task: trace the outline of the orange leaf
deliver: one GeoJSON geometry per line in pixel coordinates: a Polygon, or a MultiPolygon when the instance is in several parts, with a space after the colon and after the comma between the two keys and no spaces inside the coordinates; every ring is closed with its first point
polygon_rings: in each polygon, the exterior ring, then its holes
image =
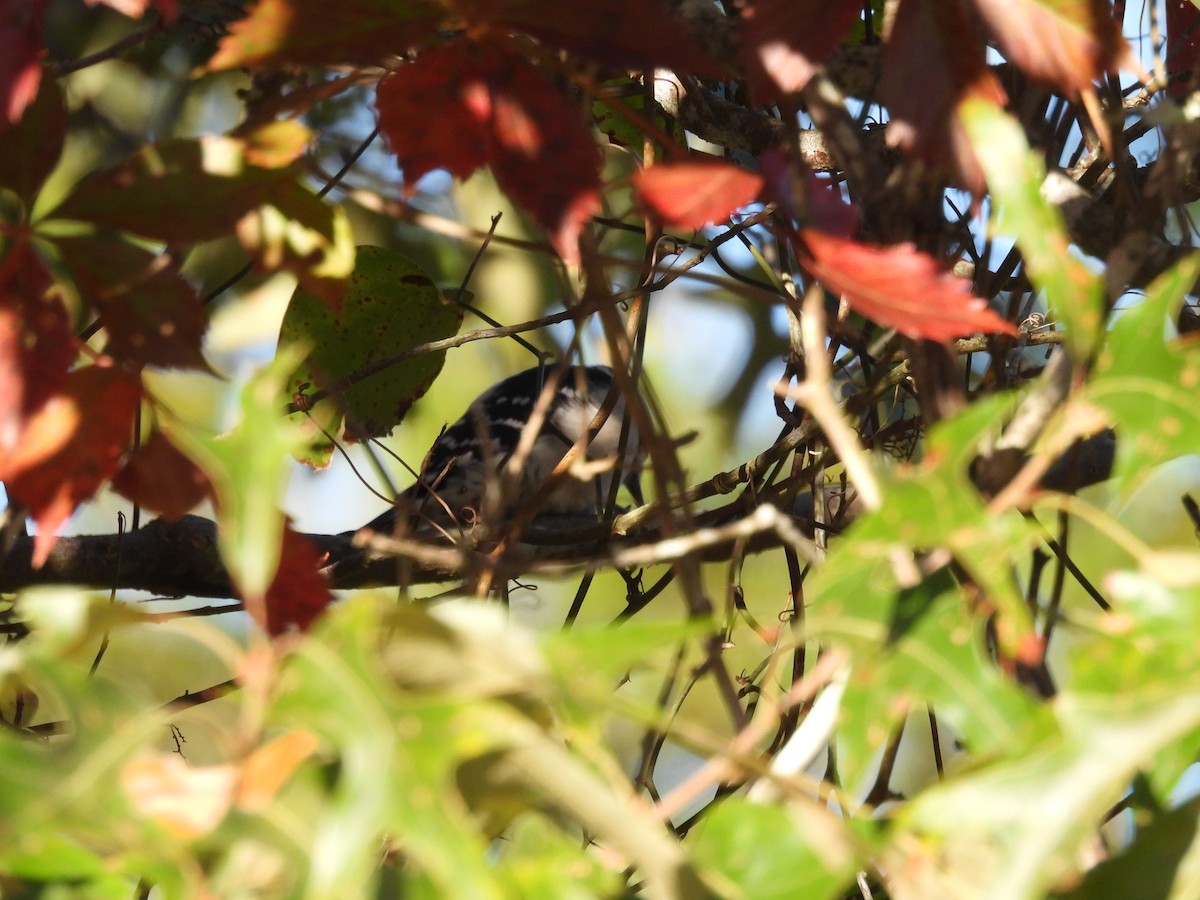
{"type": "Polygon", "coordinates": [[[638,171],[633,178],[633,185],[639,199],[648,212],[669,227],[684,229],[696,229],[708,224],[726,219],[732,212],[755,199],[763,187],[763,180],[761,176],[724,161],[697,159],[679,163],[666,163],[638,171]]]}
{"type": "Polygon", "coordinates": [[[32,561],[35,568],[44,562],[55,542],[55,533],[82,501],[90,497],[115,472],[128,445],[141,396],[141,378],[117,368],[94,366],[70,372],[61,391],[52,396],[29,420],[21,441],[9,452],[0,454],[0,477],[13,497],[29,508],[39,527],[32,561]]]}
{"type": "Polygon", "coordinates": [[[424,52],[381,83],[376,94],[381,128],[411,187],[425,173],[440,167],[463,179],[483,165],[490,166],[500,187],[538,223],[548,230],[557,251],[571,263],[578,259],[577,239],[583,224],[600,208],[600,154],[575,105],[534,66],[505,48],[491,43],[462,40],[424,52]]]}
{"type": "Polygon", "coordinates": [[[971,294],[969,282],[944,270],[938,261],[909,244],[882,246],[867,245],[812,229],[803,230],[797,252],[805,269],[830,290],[844,297],[855,311],[886,327],[895,328],[906,336],[944,342],[978,332],[1016,334],[1015,327],[988,308],[986,301],[971,294]]]}
{"type": "Polygon", "coordinates": [[[39,260],[25,244],[18,244],[0,264],[0,454],[12,451],[24,442],[28,417],[45,403],[65,382],[69,366],[74,362],[77,346],[67,312],[58,298],[46,295],[51,280],[39,260]]]}
{"type": "Polygon", "coordinates": [[[261,623],[271,635],[282,634],[294,626],[302,630],[308,629],[332,599],[332,595],[319,569],[323,560],[312,543],[285,524],[279,566],[265,597],[266,623],[261,623]]]}
{"type": "Polygon", "coordinates": [[[294,731],[283,735],[256,749],[247,757],[243,764],[237,791],[237,806],[250,812],[261,811],[269,805],[287,780],[301,763],[315,752],[319,745],[318,737],[307,731],[294,731]]]}

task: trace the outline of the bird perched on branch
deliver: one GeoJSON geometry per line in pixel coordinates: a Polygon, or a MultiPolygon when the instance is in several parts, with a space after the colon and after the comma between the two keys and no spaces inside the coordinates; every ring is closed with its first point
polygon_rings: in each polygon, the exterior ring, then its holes
{"type": "Polygon", "coordinates": [[[535,504],[537,513],[595,515],[606,504],[613,478],[619,476],[639,506],[642,502],[639,474],[644,453],[637,430],[630,424],[622,446],[625,404],[615,391],[612,370],[606,366],[535,367],[504,379],[473,401],[463,416],[441,433],[427,455],[417,482],[398,496],[394,506],[365,527],[380,534],[396,532],[397,516],[402,516],[414,531],[463,529],[490,518],[489,524],[503,524],[535,504]]]}

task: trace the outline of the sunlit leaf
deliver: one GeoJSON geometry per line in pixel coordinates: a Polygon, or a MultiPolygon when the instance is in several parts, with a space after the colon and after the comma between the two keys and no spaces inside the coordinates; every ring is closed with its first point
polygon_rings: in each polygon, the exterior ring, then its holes
{"type": "Polygon", "coordinates": [[[649,213],[669,227],[684,229],[696,229],[727,218],[731,213],[755,199],[763,186],[762,177],[725,161],[695,159],[679,163],[665,163],[638,171],[632,178],[636,194],[649,213]]]}
{"type": "Polygon", "coordinates": [[[1104,281],[1070,251],[1068,236],[1060,211],[1041,196],[1040,189],[1046,173],[1040,156],[1031,151],[1017,122],[989,101],[970,98],[962,104],[962,121],[982,164],[996,209],[995,230],[1015,237],[1031,281],[1045,293],[1048,307],[1065,325],[1068,345],[1080,360],[1090,358],[1103,323],[1104,281]]]}
{"type": "Polygon", "coordinates": [[[741,56],[755,105],[770,105],[781,96],[801,90],[849,30],[852,24],[862,16],[862,7],[850,2],[825,2],[821,0],[751,0],[743,5],[740,12],[742,28],[741,56]]]}
{"type": "MultiPolygon", "coordinates": [[[[429,277],[417,265],[396,252],[374,247],[359,247],[355,267],[339,312],[332,311],[325,303],[299,289],[293,297],[281,326],[279,348],[301,347],[312,352],[288,378],[283,396],[290,400],[295,394],[332,387],[337,380],[359,372],[371,364],[415,346],[454,335],[462,319],[462,307],[449,302],[429,277]]],[[[335,437],[348,410],[346,436],[353,440],[389,434],[441,371],[445,352],[424,354],[371,375],[352,385],[337,388],[333,397],[318,404],[311,415],[335,437]]],[[[314,432],[309,446],[299,458],[313,465],[326,466],[333,451],[328,439],[314,432]]],[[[305,419],[305,428],[315,431],[305,419]]],[[[291,419],[301,421],[299,412],[291,419]]]]}
{"type": "Polygon", "coordinates": [[[978,332],[1015,334],[1015,327],[988,308],[987,301],[972,295],[969,281],[947,271],[937,260],[910,244],[882,246],[864,244],[815,229],[804,229],[802,233],[801,260],[806,269],[830,290],[844,297],[854,310],[886,327],[893,328],[910,337],[944,341],[978,332]]]}
{"type": "Polygon", "coordinates": [[[1144,300],[1118,317],[1096,366],[1095,375],[1085,392],[1085,399],[1106,411],[1118,433],[1117,456],[1113,475],[1126,488],[1156,464],[1195,451],[1200,447],[1200,409],[1195,401],[1200,380],[1200,349],[1189,342],[1168,342],[1166,325],[1200,274],[1200,255],[1192,254],[1160,276],[1148,288],[1144,300]]]}

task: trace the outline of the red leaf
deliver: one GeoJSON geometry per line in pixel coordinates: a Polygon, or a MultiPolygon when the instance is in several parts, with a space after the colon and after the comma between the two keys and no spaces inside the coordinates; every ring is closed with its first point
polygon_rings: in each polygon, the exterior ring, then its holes
{"type": "Polygon", "coordinates": [[[66,381],[68,369],[75,360],[77,347],[67,312],[58,298],[46,295],[51,279],[28,246],[20,244],[12,250],[0,266],[0,454],[11,452],[23,442],[29,416],[41,407],[66,381]]]}
{"type": "Polygon", "coordinates": [[[665,163],[638,171],[633,177],[633,186],[639,199],[648,212],[669,227],[684,229],[696,229],[708,224],[726,219],[730,213],[755,199],[763,188],[763,177],[727,162],[699,158],[679,163],[665,163]]]}
{"type": "Polygon", "coordinates": [[[1071,94],[1087,88],[1104,73],[1114,70],[1133,57],[1122,36],[1120,22],[1114,18],[1111,3],[1105,0],[971,0],[1009,60],[1032,77],[1071,94]]]}
{"type": "Polygon", "coordinates": [[[285,524],[279,566],[265,597],[266,623],[262,623],[270,634],[277,635],[285,632],[294,626],[306,631],[333,599],[326,582],[319,572],[322,559],[311,542],[285,524]]]}
{"type": "Polygon", "coordinates": [[[985,189],[983,172],[957,116],[958,105],[967,98],[981,98],[1002,106],[1006,101],[1005,92],[986,64],[985,49],[958,0],[905,0],[899,7],[886,48],[880,95],[889,108],[888,142],[929,162],[954,164],[966,187],[979,196],[985,189]]]}
{"type": "Polygon", "coordinates": [[[233,23],[208,65],[209,71],[251,66],[280,67],[298,64],[319,65],[338,63],[376,63],[431,38],[445,14],[441,9],[416,2],[400,4],[383,0],[343,0],[333,3],[304,0],[259,0],[245,18],[233,23]]]}
{"type": "Polygon", "coordinates": [[[863,4],[857,0],[748,0],[739,12],[742,25],[741,58],[755,105],[769,105],[784,95],[801,90],[846,34],[853,22],[863,17],[863,4]]]}
{"type": "Polygon", "coordinates": [[[604,0],[600,2],[565,2],[554,0],[459,0],[451,5],[456,14],[472,24],[492,23],[517,29],[544,43],[572,51],[615,69],[651,69],[658,67],[677,69],[702,77],[722,78],[729,74],[695,42],[686,21],[674,15],[662,0],[604,0]]]}
{"type": "Polygon", "coordinates": [[[462,178],[484,164],[490,165],[500,187],[550,233],[557,251],[572,263],[578,258],[577,237],[583,223],[599,209],[599,153],[575,106],[534,67],[519,56],[495,44],[463,41],[425,52],[379,85],[377,96],[380,125],[411,186],[425,173],[441,167],[462,178]]]}
{"type": "Polygon", "coordinates": [[[155,430],[144,444],[134,452],[124,467],[113,479],[112,487],[123,496],[168,520],[177,520],[201,503],[212,492],[207,477],[159,431],[155,430]]]}
{"type": "Polygon", "coordinates": [[[44,54],[42,35],[44,14],[47,4],[46,0],[0,0],[0,105],[4,118],[0,126],[18,121],[24,110],[37,94],[41,75],[41,59],[44,54]]]}
{"type": "Polygon", "coordinates": [[[201,352],[201,343],[207,324],[207,317],[201,300],[192,286],[164,256],[152,253],[111,234],[100,233],[92,236],[59,239],[55,243],[84,300],[100,311],[108,338],[104,352],[118,359],[141,365],[210,370],[201,352]]]}
{"type": "Polygon", "coordinates": [[[882,246],[867,245],[811,229],[801,232],[802,242],[796,249],[804,267],[828,289],[844,297],[854,310],[886,327],[895,328],[906,336],[943,342],[977,332],[1017,334],[1015,327],[988,308],[986,301],[971,294],[969,282],[944,270],[938,261],[909,244],[882,246]]]}
{"type": "Polygon", "coordinates": [[[0,454],[0,481],[4,482],[11,496],[29,508],[39,527],[32,560],[35,568],[44,562],[56,539],[55,533],[82,501],[90,497],[116,471],[129,441],[141,396],[141,380],[122,369],[92,366],[70,372],[62,390],[50,398],[31,418],[21,441],[11,452],[0,454]]]}
{"type": "Polygon", "coordinates": [[[1184,103],[1191,91],[1191,75],[1200,65],[1200,9],[1187,0],[1176,0],[1165,3],[1166,50],[1163,56],[1168,62],[1169,83],[1166,94],[1177,102],[1184,103]]]}

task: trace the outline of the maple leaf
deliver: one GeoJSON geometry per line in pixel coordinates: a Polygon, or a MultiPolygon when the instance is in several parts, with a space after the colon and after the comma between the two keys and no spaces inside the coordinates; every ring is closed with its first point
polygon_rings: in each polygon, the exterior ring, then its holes
{"type": "Polygon", "coordinates": [[[971,0],[1008,59],[1030,76],[1070,94],[1086,89],[1100,76],[1131,60],[1132,55],[1122,35],[1120,22],[1113,17],[1111,4],[1105,0],[971,0]]]}
{"type": "Polygon", "coordinates": [[[697,158],[685,162],[660,164],[636,172],[632,180],[635,191],[644,208],[653,216],[669,227],[683,229],[697,229],[707,224],[724,220],[734,211],[755,199],[763,188],[763,177],[722,160],[697,158]]]}
{"type": "Polygon", "coordinates": [[[804,229],[796,250],[805,269],[830,290],[844,297],[855,311],[886,327],[894,328],[909,337],[943,342],[978,332],[1016,334],[1015,327],[988,308],[986,301],[970,294],[970,282],[944,270],[937,260],[909,244],[882,246],[867,245],[813,229],[804,229]]]}
{"type": "Polygon", "coordinates": [[[424,53],[378,85],[377,97],[380,127],[405,174],[410,189],[421,176],[439,167],[463,178],[485,164],[491,168],[498,185],[550,233],[557,251],[571,263],[578,259],[577,238],[584,222],[600,208],[599,153],[575,106],[531,64],[503,47],[487,42],[459,41],[424,53]]]}
{"type": "Polygon", "coordinates": [[[143,444],[136,449],[122,469],[113,477],[112,486],[122,496],[170,521],[179,519],[211,495],[211,486],[203,472],[159,431],[155,429],[143,444]]]}
{"type": "Polygon", "coordinates": [[[140,378],[116,367],[91,366],[70,372],[61,390],[49,398],[30,418],[20,442],[7,452],[0,453],[0,477],[11,496],[26,506],[39,526],[33,554],[33,566],[40,567],[56,541],[56,532],[83,500],[90,498],[103,483],[116,472],[129,442],[142,393],[140,378]]]}
{"type": "Polygon", "coordinates": [[[272,636],[283,633],[294,627],[307,630],[332,600],[332,595],[319,569],[323,560],[312,543],[285,523],[279,565],[265,596],[264,603],[266,622],[260,623],[272,636]]]}
{"type": "Polygon", "coordinates": [[[0,0],[0,104],[4,117],[0,124],[17,122],[36,95],[41,77],[41,59],[44,54],[42,35],[46,0],[0,0]]]}
{"type": "Polygon", "coordinates": [[[932,163],[953,162],[966,188],[980,196],[985,190],[983,171],[958,116],[959,105],[968,98],[985,99],[1002,106],[1006,100],[1005,92],[986,64],[985,49],[957,0],[905,0],[899,7],[886,47],[880,93],[889,110],[888,142],[932,163]]]}
{"type": "Polygon", "coordinates": [[[0,453],[12,452],[23,440],[29,416],[41,407],[65,382],[68,369],[75,359],[78,345],[70,326],[68,313],[58,298],[46,295],[51,279],[27,244],[20,243],[11,251],[0,266],[0,453]]]}
{"type": "Polygon", "coordinates": [[[749,0],[740,9],[741,33],[741,58],[754,102],[758,105],[769,105],[784,95],[802,90],[821,64],[837,46],[855,20],[861,19],[863,4],[845,0],[749,0]]]}

